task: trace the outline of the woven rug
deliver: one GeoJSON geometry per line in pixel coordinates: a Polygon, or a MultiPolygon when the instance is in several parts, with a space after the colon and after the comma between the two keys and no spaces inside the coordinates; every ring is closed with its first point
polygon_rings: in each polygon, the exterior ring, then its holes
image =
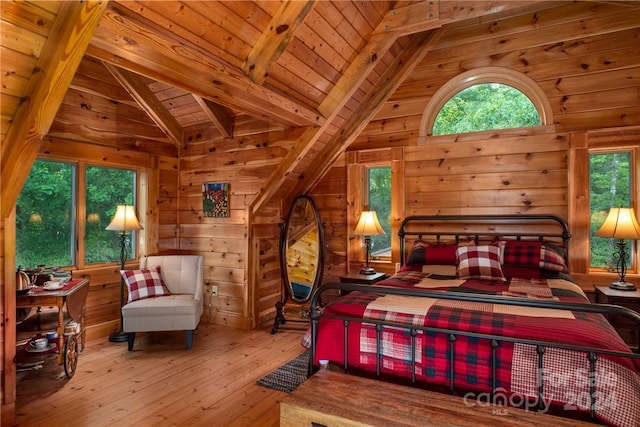
{"type": "Polygon", "coordinates": [[[294,390],[307,379],[307,375],[309,359],[309,351],[304,351],[295,358],[286,363],[257,381],[257,384],[269,388],[286,392],[291,392],[294,390]]]}

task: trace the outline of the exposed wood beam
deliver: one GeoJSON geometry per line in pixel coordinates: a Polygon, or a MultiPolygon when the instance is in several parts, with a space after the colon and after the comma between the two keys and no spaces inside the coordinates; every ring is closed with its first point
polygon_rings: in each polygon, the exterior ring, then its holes
{"type": "Polygon", "coordinates": [[[377,27],[374,33],[393,32],[399,36],[412,34],[436,28],[446,24],[482,17],[486,17],[501,13],[520,11],[525,12],[539,10],[547,5],[553,6],[559,3],[555,1],[529,1],[505,0],[488,2],[483,0],[464,0],[460,1],[448,0],[431,0],[401,6],[389,11],[377,27]]]}
{"type": "Polygon", "coordinates": [[[41,153],[46,153],[48,144],[52,142],[70,141],[74,141],[97,145],[112,147],[122,151],[141,151],[159,156],[178,157],[178,148],[166,140],[161,141],[133,136],[124,136],[120,133],[102,129],[98,130],[84,124],[68,123],[62,122],[56,119],[50,129],[42,144],[41,153]]]}
{"type": "Polygon", "coordinates": [[[324,151],[314,160],[312,169],[306,172],[304,179],[299,182],[292,194],[303,194],[310,190],[321,177],[328,171],[331,166],[375,115],[382,105],[394,92],[439,40],[447,29],[440,27],[439,29],[417,34],[413,36],[400,54],[396,56],[393,62],[385,71],[381,77],[362,100],[359,106],[326,146],[324,151]]]}
{"type": "Polygon", "coordinates": [[[321,133],[323,127],[308,127],[302,135],[298,139],[294,145],[294,147],[278,165],[276,169],[269,177],[263,186],[259,191],[250,208],[250,213],[254,215],[264,206],[279,189],[298,164],[301,159],[305,156],[312,147],[317,138],[321,133]]]}
{"type": "Polygon", "coordinates": [[[257,84],[262,84],[265,80],[272,65],[276,63],[281,54],[286,50],[298,26],[302,24],[307,15],[313,8],[314,0],[303,1],[283,2],[276,12],[267,28],[262,34],[252,49],[242,67],[243,71],[257,84]]]}
{"type": "Polygon", "coordinates": [[[397,34],[386,32],[372,35],[365,47],[360,51],[356,57],[351,63],[340,79],[317,108],[326,118],[333,119],[342,107],[347,103],[350,98],[358,89],[367,77],[378,64],[380,60],[397,39],[397,34]]]}
{"type": "Polygon", "coordinates": [[[321,124],[326,121],[318,111],[271,89],[254,83],[237,67],[209,54],[194,41],[186,39],[179,34],[173,33],[126,8],[130,3],[124,2],[110,7],[105,13],[99,27],[87,50],[87,54],[138,74],[160,81],[210,100],[215,100],[220,104],[242,111],[257,118],[291,126],[307,126],[311,124],[321,124]]]}
{"type": "Polygon", "coordinates": [[[229,138],[233,137],[233,133],[234,117],[232,111],[227,108],[196,95],[192,96],[201,107],[206,115],[209,119],[225,138],[229,138]]]}
{"type": "Polygon", "coordinates": [[[390,10],[378,25],[374,33],[380,33],[389,32],[397,34],[397,36],[406,35],[439,27],[443,24],[439,21],[439,1],[423,1],[425,2],[415,3],[390,10]]]}
{"type": "Polygon", "coordinates": [[[638,2],[636,1],[622,0],[589,0],[600,3],[604,3],[615,4],[615,5],[628,7],[637,8],[638,6],[638,2]]]}
{"type": "MultiPolygon", "coordinates": [[[[300,153],[309,153],[322,134],[329,126],[376,65],[376,59],[383,56],[399,37],[441,28],[444,24],[472,19],[488,15],[519,11],[524,12],[541,3],[533,1],[515,1],[505,0],[493,2],[477,1],[460,1],[441,0],[414,3],[398,2],[398,7],[389,11],[375,29],[369,41],[317,109],[327,118],[327,123],[316,131],[306,133],[295,145],[300,153]]],[[[372,107],[378,109],[382,101],[377,99],[372,99],[370,94],[361,105],[360,112],[352,117],[331,140],[325,147],[320,158],[314,159],[315,170],[305,171],[304,179],[296,183],[296,195],[309,190],[326,171],[326,165],[333,163],[349,144],[373,117],[372,107]]],[[[293,171],[302,158],[298,153],[291,153],[283,161],[282,165],[270,178],[252,205],[252,212],[257,212],[271,197],[277,193],[285,181],[282,174],[293,171]]],[[[376,89],[370,92],[389,95],[388,88],[391,83],[397,88],[400,82],[390,78],[387,71],[385,79],[381,79],[376,85],[376,89]]],[[[430,41],[430,46],[441,37],[443,30],[438,30],[430,41]]],[[[422,58],[430,47],[420,50],[422,58]]],[[[401,68],[408,68],[406,64],[400,64],[401,68]]],[[[413,62],[410,66],[411,70],[417,63],[413,62]]]]}
{"type": "MultiPolygon", "coordinates": [[[[367,77],[377,65],[379,61],[395,42],[399,36],[398,31],[390,31],[385,28],[385,24],[381,23],[377,28],[365,47],[360,51],[337,83],[318,107],[318,109],[328,121],[319,128],[312,128],[300,137],[296,144],[296,149],[288,154],[267,181],[252,204],[251,210],[254,214],[277,193],[288,175],[293,171],[303,158],[311,149],[321,134],[327,129],[338,114],[341,108],[345,106],[367,77]]],[[[439,26],[431,18],[428,25],[435,27],[439,26]]],[[[308,175],[304,175],[307,177],[304,181],[308,183],[308,175]]]]}
{"type": "Polygon", "coordinates": [[[102,62],[107,69],[125,89],[137,103],[165,134],[173,144],[179,148],[183,146],[183,132],[181,127],[168,110],[148,87],[141,77],[124,69],[120,68],[108,63],[102,62]]]}
{"type": "Polygon", "coordinates": [[[62,2],[61,6],[27,89],[26,94],[17,110],[2,146],[0,207],[3,219],[10,214],[35,159],[40,150],[42,139],[49,129],[52,123],[85,52],[91,38],[107,6],[107,1],[87,1],[85,2],[62,2]]]}

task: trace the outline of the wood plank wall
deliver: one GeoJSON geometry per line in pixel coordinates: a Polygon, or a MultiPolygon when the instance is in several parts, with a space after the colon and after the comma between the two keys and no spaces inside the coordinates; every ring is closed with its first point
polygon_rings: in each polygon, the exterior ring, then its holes
{"type": "MultiPolygon", "coordinates": [[[[543,135],[500,138],[493,137],[472,141],[450,142],[444,137],[433,137],[424,145],[403,147],[404,176],[401,181],[406,197],[402,200],[403,210],[393,215],[395,223],[410,215],[460,215],[500,213],[505,214],[537,213],[553,214],[567,219],[567,161],[568,135],[551,133],[543,135]]],[[[349,194],[345,168],[335,166],[314,190],[312,194],[316,201],[323,219],[328,219],[326,233],[328,253],[325,268],[325,281],[336,280],[348,269],[359,269],[362,258],[356,259],[347,267],[346,256],[355,220],[347,221],[352,206],[345,201],[358,198],[349,194]]],[[[374,264],[375,269],[392,273],[397,259],[391,264],[374,264]]],[[[392,235],[397,244],[397,229],[392,235]]]]}
{"type": "MultiPolygon", "coordinates": [[[[350,172],[381,155],[394,160],[396,171],[401,171],[400,210],[395,213],[394,222],[411,213],[545,212],[570,218],[568,196],[572,177],[566,178],[569,140],[584,138],[587,131],[640,125],[640,46],[635,25],[613,37],[605,30],[612,25],[624,25],[625,13],[609,5],[582,3],[568,4],[566,13],[541,11],[535,24],[521,17],[448,30],[442,39],[441,47],[431,52],[382,108],[349,149],[350,153],[341,157],[311,193],[318,206],[326,237],[325,281],[337,280],[347,269],[347,259],[359,266],[358,260],[350,256],[350,247],[356,243],[350,232],[353,227],[355,205],[360,196],[350,172]],[[545,133],[509,132],[472,135],[456,139],[426,137],[419,146],[419,127],[425,108],[436,91],[447,81],[465,71],[482,66],[504,67],[524,73],[538,83],[550,100],[554,121],[545,133]],[[586,36],[579,22],[598,15],[597,28],[586,36]]],[[[169,155],[143,160],[151,166],[147,214],[157,219],[157,230],[151,227],[145,253],[194,252],[206,255],[205,320],[247,328],[270,320],[281,290],[278,257],[279,224],[288,208],[275,199],[254,218],[249,218],[247,209],[270,174],[292,146],[302,129],[281,130],[249,120],[234,132],[235,138],[223,139],[210,129],[189,129],[185,134],[185,146],[178,160],[169,155]],[[230,182],[231,219],[203,218],[200,186],[207,182],[230,182]],[[218,297],[209,297],[212,284],[218,286],[218,297]]],[[[117,325],[117,276],[113,268],[91,270],[92,283],[88,319],[95,333],[106,333],[117,325]]],[[[115,145],[108,158],[129,165],[129,141],[115,145]]],[[[57,153],[72,157],[84,150],[80,146],[57,153]]],[[[392,272],[392,264],[375,267],[392,272]]]]}
{"type": "Polygon", "coordinates": [[[186,145],[180,160],[178,220],[176,249],[205,255],[206,278],[205,295],[205,321],[246,329],[254,327],[257,321],[272,318],[280,292],[280,280],[278,251],[279,225],[282,221],[282,209],[278,201],[264,208],[256,218],[249,218],[250,206],[264,182],[288,152],[303,129],[279,130],[256,134],[244,134],[239,128],[234,138],[221,139],[205,129],[194,129],[185,134],[186,145]],[[226,182],[230,184],[229,202],[231,213],[229,218],[216,218],[204,217],[202,209],[202,185],[210,182],[226,182]],[[214,284],[218,290],[218,296],[211,296],[211,288],[214,284]]]}
{"type": "MultiPolygon", "coordinates": [[[[535,14],[535,24],[528,15],[449,29],[438,44],[383,106],[348,150],[355,160],[355,169],[372,162],[366,158],[385,157],[380,151],[397,147],[402,152],[403,186],[398,217],[418,213],[428,214],[481,213],[553,213],[571,222],[577,217],[570,209],[569,193],[584,197],[588,164],[568,165],[571,141],[583,141],[578,146],[587,147],[588,134],[599,133],[598,148],[638,146],[638,142],[620,141],[621,137],[640,124],[640,46],[637,26],[628,21],[628,29],[613,35],[606,30],[625,23],[625,11],[603,4],[573,3],[560,8],[535,14]],[[421,122],[429,101],[446,82],[464,72],[479,67],[502,67],[520,72],[535,81],[549,99],[553,121],[544,129],[482,133],[451,137],[431,137],[419,134],[421,122]],[[582,30],[585,21],[591,21],[589,34],[582,30]]],[[[347,180],[343,165],[336,165],[313,191],[322,218],[330,218],[327,235],[329,252],[324,272],[327,280],[335,279],[347,269],[346,259],[350,251],[350,231],[355,224],[351,209],[362,199],[357,186],[347,180]],[[339,222],[348,218],[349,224],[339,222]]],[[[581,275],[586,275],[585,236],[577,236],[573,257],[577,257],[581,275]]],[[[374,265],[377,270],[393,272],[393,265],[374,265]]],[[[585,279],[587,287],[603,279],[585,279]]],[[[354,259],[351,268],[359,268],[360,262],[354,259]]],[[[584,163],[584,157],[572,160],[584,163]]]]}

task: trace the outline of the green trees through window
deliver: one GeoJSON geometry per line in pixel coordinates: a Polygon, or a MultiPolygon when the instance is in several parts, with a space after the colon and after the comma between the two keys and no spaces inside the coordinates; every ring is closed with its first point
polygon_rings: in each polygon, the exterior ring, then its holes
{"type": "MultiPolygon", "coordinates": [[[[114,250],[120,248],[120,238],[117,233],[105,229],[113,217],[118,204],[134,205],[134,193],[136,176],[135,172],[129,170],[87,166],[86,171],[86,211],[85,242],[85,264],[102,263],[121,259],[118,250],[116,257],[114,250]]],[[[133,256],[135,247],[129,247],[127,252],[128,256],[133,256]]],[[[131,239],[130,244],[136,240],[131,239]]]]}
{"type": "MultiPolygon", "coordinates": [[[[79,264],[78,253],[85,253],[81,265],[118,261],[120,257],[120,236],[116,232],[104,230],[113,217],[117,204],[135,204],[136,172],[131,170],[92,166],[54,161],[36,160],[16,204],[16,265],[29,268],[42,264],[49,266],[74,266],[79,264]],[[84,202],[86,216],[82,218],[76,217],[80,200],[84,202]],[[78,185],[77,176],[86,176],[84,185],[78,185]],[[75,237],[84,234],[84,240],[80,241],[75,237]]],[[[132,243],[127,252],[130,257],[135,257],[135,244],[132,243]]]]}
{"type": "Polygon", "coordinates": [[[75,182],[76,170],[75,166],[69,163],[36,161],[20,194],[16,206],[16,265],[24,267],[35,267],[39,264],[66,266],[74,264],[75,218],[75,205],[72,196],[75,182]]]}
{"type": "Polygon", "coordinates": [[[540,117],[534,105],[528,97],[520,91],[510,86],[499,83],[485,83],[472,86],[462,90],[449,99],[437,114],[431,135],[441,135],[533,126],[540,126],[540,117]]]}
{"type": "Polygon", "coordinates": [[[369,209],[375,211],[379,221],[386,234],[382,235],[372,236],[372,240],[373,248],[371,252],[373,256],[390,256],[391,244],[391,167],[372,167],[368,169],[368,195],[369,209]]]}
{"type": "Polygon", "coordinates": [[[589,159],[590,191],[590,235],[591,257],[591,267],[597,267],[608,268],[617,264],[612,260],[612,256],[615,243],[615,239],[597,237],[593,235],[604,222],[611,207],[631,207],[631,198],[632,186],[631,161],[632,157],[630,150],[621,152],[591,153],[589,159]]]}

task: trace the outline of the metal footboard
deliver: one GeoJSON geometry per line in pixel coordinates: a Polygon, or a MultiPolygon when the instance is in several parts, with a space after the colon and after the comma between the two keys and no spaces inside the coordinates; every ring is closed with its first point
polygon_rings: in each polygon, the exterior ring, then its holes
{"type": "Polygon", "coordinates": [[[640,314],[627,308],[608,304],[590,304],[554,301],[534,300],[526,300],[510,297],[475,294],[458,292],[452,293],[414,289],[342,283],[324,284],[312,296],[310,312],[311,332],[311,359],[310,373],[314,368],[313,363],[315,359],[319,322],[322,317],[343,321],[344,329],[344,371],[349,372],[348,355],[348,326],[353,322],[376,324],[376,377],[381,378],[381,334],[383,327],[390,326],[406,330],[411,335],[412,373],[411,383],[416,384],[415,366],[416,342],[415,338],[419,331],[446,335],[450,344],[449,359],[449,391],[455,393],[454,381],[455,373],[455,342],[458,337],[469,337],[486,339],[491,347],[492,362],[491,369],[491,401],[495,403],[497,389],[497,358],[496,353],[502,342],[509,342],[534,346],[537,354],[537,381],[538,403],[543,401],[545,379],[543,365],[545,353],[550,348],[583,352],[588,359],[589,369],[589,405],[591,416],[595,418],[595,410],[597,402],[597,385],[596,364],[599,358],[604,355],[630,359],[640,359],[640,354],[601,349],[584,346],[554,343],[542,340],[523,339],[487,334],[423,326],[409,325],[386,321],[354,317],[322,314],[322,296],[325,292],[334,290],[372,292],[380,294],[388,294],[490,303],[542,308],[566,310],[622,316],[632,320],[640,328],[640,314]]]}

